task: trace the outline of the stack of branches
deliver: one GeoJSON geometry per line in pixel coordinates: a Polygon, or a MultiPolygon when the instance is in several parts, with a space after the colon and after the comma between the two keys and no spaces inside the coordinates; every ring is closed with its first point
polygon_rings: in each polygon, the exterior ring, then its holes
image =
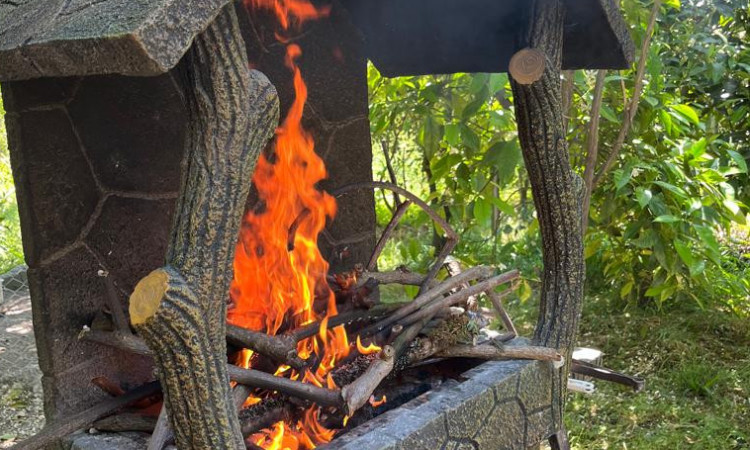
{"type": "MultiPolygon", "coordinates": [[[[519,273],[515,270],[499,273],[492,267],[480,265],[463,270],[457,261],[449,257],[457,241],[457,235],[443,219],[425,203],[413,194],[392,184],[375,182],[346,186],[334,194],[340,196],[357,189],[376,188],[391,190],[406,199],[396,210],[366,265],[358,265],[352,271],[329,276],[329,283],[344,311],[337,316],[274,336],[229,325],[226,337],[230,353],[244,348],[253,350],[258,357],[251,370],[228,364],[228,375],[235,385],[233,394],[245,437],[249,436],[282,420],[296,420],[312,403],[325,410],[328,426],[341,428],[345,419],[372,402],[374,392],[384,381],[419,363],[442,358],[469,358],[485,360],[521,359],[545,360],[560,363],[563,357],[551,348],[503,344],[517,336],[516,330],[502,303],[503,298],[513,292],[519,280],[519,273]],[[412,204],[421,207],[443,230],[447,239],[431,268],[424,274],[401,269],[384,272],[375,271],[377,260],[407,208],[412,204]],[[322,326],[330,328],[343,326],[354,342],[349,356],[331,374],[338,388],[321,387],[273,374],[280,364],[290,366],[300,373],[313,369],[321,361],[302,359],[297,352],[297,344],[319,333],[322,326]],[[380,303],[376,300],[378,287],[387,284],[419,286],[419,293],[413,300],[403,303],[380,303]],[[487,297],[506,332],[487,342],[478,343],[479,330],[486,324],[488,310],[480,308],[478,300],[483,294],[487,297]],[[243,410],[243,405],[250,394],[262,397],[262,401],[243,410]],[[381,347],[380,352],[362,355],[358,349],[371,344],[381,347]],[[438,280],[441,269],[445,269],[446,276],[438,280]]],[[[19,444],[20,449],[40,448],[53,440],[76,430],[93,426],[105,431],[141,430],[154,432],[148,449],[162,449],[170,442],[165,409],[157,420],[122,410],[158,392],[158,386],[150,384],[127,393],[119,392],[106,381],[99,380],[95,383],[114,396],[91,409],[48,426],[38,435],[19,444]]],[[[80,339],[145,356],[152,356],[151,348],[131,331],[114,297],[108,303],[111,320],[98,320],[81,332],[80,339]]]]}

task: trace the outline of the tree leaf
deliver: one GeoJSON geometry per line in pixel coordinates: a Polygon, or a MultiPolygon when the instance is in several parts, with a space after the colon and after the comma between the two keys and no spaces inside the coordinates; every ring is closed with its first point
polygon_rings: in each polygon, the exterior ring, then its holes
{"type": "Polygon", "coordinates": [[[630,170],[626,169],[620,170],[615,171],[614,175],[615,183],[616,188],[618,191],[628,184],[632,177],[632,170],[630,170]]]}
{"type": "Polygon", "coordinates": [[[690,106],[686,104],[680,104],[676,105],[672,105],[671,108],[686,118],[691,122],[697,126],[701,125],[700,124],[700,119],[698,115],[694,109],[690,106]]]}
{"type": "Polygon", "coordinates": [[[682,220],[680,218],[673,215],[661,215],[654,219],[653,222],[658,223],[674,223],[679,222],[682,220]]]}
{"type": "Polygon", "coordinates": [[[524,303],[531,297],[532,291],[531,287],[528,282],[524,279],[520,284],[518,291],[518,294],[520,302],[524,303]]]}
{"type": "Polygon", "coordinates": [[[604,104],[603,104],[601,108],[601,115],[607,120],[613,123],[619,124],[620,122],[613,110],[608,105],[604,104]]]}
{"type": "Polygon", "coordinates": [[[480,145],[480,139],[476,133],[470,128],[466,125],[460,125],[460,133],[462,142],[466,148],[475,151],[479,151],[480,145]]]}
{"type": "Polygon", "coordinates": [[[631,292],[634,285],[634,281],[630,280],[632,281],[630,281],[623,285],[620,291],[620,297],[621,299],[625,299],[631,292]]]}
{"type": "Polygon", "coordinates": [[[445,127],[445,131],[444,136],[446,141],[450,146],[454,147],[458,147],[461,143],[460,136],[460,129],[459,125],[455,124],[447,124],[445,127]]]}
{"type": "Polygon", "coordinates": [[[484,198],[480,197],[474,202],[473,211],[473,215],[478,224],[482,226],[487,226],[491,222],[492,214],[492,204],[484,198]]]}
{"type": "Polygon", "coordinates": [[[650,202],[653,196],[652,192],[648,189],[643,188],[639,187],[636,191],[636,196],[639,204],[641,208],[645,208],[650,202]]]}
{"type": "Polygon", "coordinates": [[[688,244],[677,238],[675,238],[673,242],[676,251],[680,258],[683,262],[688,268],[690,272],[691,276],[695,276],[697,271],[696,260],[693,256],[692,252],[688,244]]]}
{"type": "Polygon", "coordinates": [[[748,173],[748,168],[747,163],[744,157],[739,153],[735,151],[731,150],[727,150],[727,152],[733,160],[738,167],[741,173],[748,173]]]}
{"type": "Polygon", "coordinates": [[[681,197],[686,198],[688,197],[688,195],[683,189],[668,183],[660,181],[654,181],[654,185],[655,184],[681,197]]]}

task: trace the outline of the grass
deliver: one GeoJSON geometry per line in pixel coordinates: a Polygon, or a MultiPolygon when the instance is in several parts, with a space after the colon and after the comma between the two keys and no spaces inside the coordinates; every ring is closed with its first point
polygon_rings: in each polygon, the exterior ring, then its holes
{"type": "Polygon", "coordinates": [[[597,392],[591,397],[571,394],[567,408],[567,418],[572,447],[576,449],[679,449],[686,448],[728,450],[750,449],[750,351],[750,323],[721,310],[684,308],[659,313],[640,310],[625,310],[607,300],[597,299],[587,303],[581,323],[580,345],[597,347],[605,352],[604,364],[613,369],[646,378],[646,390],[637,394],[610,383],[596,382],[597,392]]]}

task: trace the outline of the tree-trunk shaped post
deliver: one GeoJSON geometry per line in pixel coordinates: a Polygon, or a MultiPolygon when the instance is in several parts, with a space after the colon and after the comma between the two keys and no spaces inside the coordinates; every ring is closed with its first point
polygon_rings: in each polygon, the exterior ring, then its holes
{"type": "Polygon", "coordinates": [[[558,349],[566,358],[567,364],[553,379],[553,416],[557,429],[562,429],[562,415],[569,363],[575,341],[583,297],[584,269],[581,217],[582,179],[571,170],[563,123],[561,100],[561,68],[563,37],[564,9],[561,0],[534,0],[529,25],[520,38],[520,46],[532,50],[523,50],[515,64],[510,71],[520,143],[528,172],[540,225],[544,263],[539,318],[535,332],[535,342],[541,345],[558,349]],[[514,70],[522,70],[521,74],[514,74],[514,70]]]}
{"type": "Polygon", "coordinates": [[[233,3],[229,3],[205,31],[198,35],[181,64],[182,88],[189,116],[189,126],[180,191],[164,267],[156,270],[139,282],[130,299],[131,322],[153,351],[158,376],[163,386],[170,422],[178,447],[182,449],[245,449],[235,408],[232,401],[226,365],[226,300],[233,275],[232,266],[243,212],[257,158],[278,124],[279,110],[277,94],[271,83],[259,72],[250,70],[233,3]]]}

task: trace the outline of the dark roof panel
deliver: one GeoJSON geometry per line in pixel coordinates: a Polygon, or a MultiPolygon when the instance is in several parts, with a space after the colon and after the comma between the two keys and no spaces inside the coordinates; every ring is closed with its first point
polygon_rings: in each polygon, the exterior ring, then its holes
{"type": "MultiPolygon", "coordinates": [[[[343,5],[348,9],[355,23],[364,35],[367,55],[384,75],[389,76],[463,72],[506,72],[511,55],[524,46],[518,39],[520,28],[528,22],[532,0],[390,0],[342,0],[343,5]]],[[[632,43],[618,8],[613,0],[569,0],[565,27],[563,69],[599,68],[606,69],[627,68],[632,58],[632,43]]]]}

